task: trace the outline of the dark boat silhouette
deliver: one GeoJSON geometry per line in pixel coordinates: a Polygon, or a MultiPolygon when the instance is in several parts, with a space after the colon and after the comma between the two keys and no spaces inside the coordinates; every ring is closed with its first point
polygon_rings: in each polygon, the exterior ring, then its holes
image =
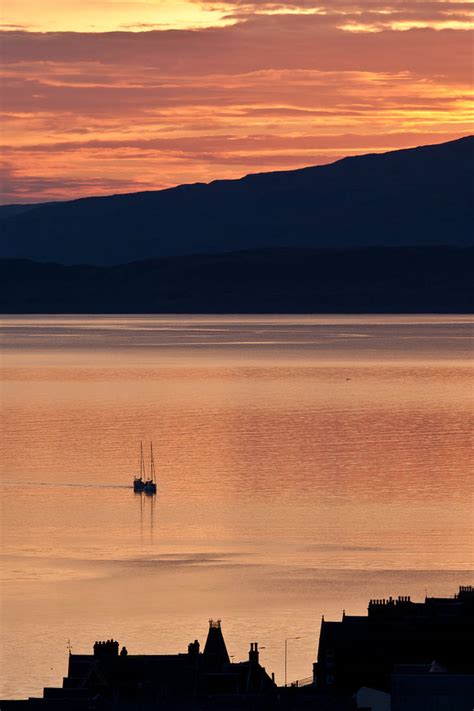
{"type": "Polygon", "coordinates": [[[140,441],[140,471],[139,476],[134,476],[133,485],[134,492],[139,493],[143,492],[147,494],[155,494],[157,490],[155,468],[153,450],[153,444],[150,442],[150,477],[146,479],[146,470],[143,452],[143,443],[140,441]]]}

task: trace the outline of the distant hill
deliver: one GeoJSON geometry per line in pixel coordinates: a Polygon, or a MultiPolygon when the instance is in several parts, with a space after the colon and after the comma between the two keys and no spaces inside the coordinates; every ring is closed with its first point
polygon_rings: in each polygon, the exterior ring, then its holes
{"type": "Polygon", "coordinates": [[[443,144],[343,159],[333,164],[290,171],[250,175],[242,179],[181,186],[172,189],[23,207],[7,206],[0,210],[1,225],[0,258],[22,258],[71,264],[85,263],[98,265],[117,264],[134,260],[203,253],[219,253],[259,248],[360,248],[370,246],[472,245],[472,176],[474,136],[443,144]]]}
{"type": "Polygon", "coordinates": [[[7,218],[15,217],[28,211],[36,208],[42,206],[48,205],[54,203],[37,203],[35,204],[12,204],[4,205],[0,206],[0,220],[9,219],[7,218]]]}
{"type": "Polygon", "coordinates": [[[196,255],[164,258],[107,267],[37,263],[25,260],[0,260],[0,313],[331,313],[384,313],[397,312],[428,313],[471,312],[474,300],[471,264],[474,254],[474,248],[432,248],[373,248],[354,250],[271,249],[215,255],[196,255]]]}

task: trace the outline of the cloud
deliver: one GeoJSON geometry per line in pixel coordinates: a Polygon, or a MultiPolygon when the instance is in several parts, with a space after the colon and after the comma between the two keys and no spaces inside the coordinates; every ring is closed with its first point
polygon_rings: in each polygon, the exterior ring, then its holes
{"type": "Polygon", "coordinates": [[[60,0],[5,0],[2,9],[3,20],[6,24],[19,25],[44,32],[59,31],[100,32],[126,29],[138,31],[151,26],[156,27],[193,28],[225,23],[221,11],[190,0],[117,0],[75,0],[71,3],[60,0]]]}
{"type": "Polygon", "coordinates": [[[115,70],[117,77],[135,67],[147,68],[165,75],[207,75],[216,73],[239,74],[268,69],[309,69],[349,71],[410,71],[468,78],[470,66],[459,66],[471,57],[471,33],[460,30],[444,30],[416,29],[403,32],[388,30],[380,32],[347,32],[339,28],[333,16],[254,16],[230,27],[206,29],[201,31],[153,31],[141,33],[122,32],[97,34],[8,32],[2,37],[6,64],[31,63],[78,63],[84,65],[95,62],[115,70]]]}
{"type": "Polygon", "coordinates": [[[88,176],[75,176],[66,171],[34,174],[35,166],[31,166],[31,170],[23,172],[7,160],[0,163],[2,200],[2,204],[38,202],[63,199],[69,197],[94,194],[100,194],[123,193],[150,189],[152,187],[156,189],[156,185],[150,185],[142,181],[125,178],[115,178],[111,176],[102,176],[98,177],[88,176]]]}
{"type": "Polygon", "coordinates": [[[319,14],[288,14],[287,10],[315,10],[314,2],[219,2],[236,20],[227,26],[188,30],[157,30],[142,32],[77,33],[3,32],[3,150],[12,168],[4,201],[67,197],[165,186],[186,182],[235,177],[246,172],[321,163],[346,155],[437,142],[458,137],[470,131],[470,34],[462,29],[393,29],[385,18],[395,16],[398,22],[464,17],[467,3],[428,2],[352,3],[339,0],[319,3],[319,14]],[[348,31],[340,26],[357,22],[362,29],[348,31]]]}

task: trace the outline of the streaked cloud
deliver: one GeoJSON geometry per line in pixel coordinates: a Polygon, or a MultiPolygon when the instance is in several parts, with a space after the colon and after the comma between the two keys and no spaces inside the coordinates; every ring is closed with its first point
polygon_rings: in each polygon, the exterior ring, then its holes
{"type": "Polygon", "coordinates": [[[135,31],[139,32],[150,28],[195,28],[228,24],[221,9],[189,0],[27,0],[4,0],[2,11],[3,28],[7,25],[20,25],[33,31],[50,32],[60,32],[71,31],[80,32],[135,31]]]}
{"type": "MultiPolygon", "coordinates": [[[[471,35],[463,26],[468,22],[469,4],[460,2],[351,2],[336,0],[317,3],[301,0],[283,2],[193,2],[196,12],[210,13],[222,25],[189,29],[113,32],[30,32],[11,30],[3,33],[3,154],[8,163],[3,202],[22,201],[157,188],[174,184],[326,162],[345,155],[444,141],[469,133],[471,126],[471,35]]],[[[146,22],[139,5],[172,11],[173,2],[154,3],[122,3],[134,13],[134,22],[146,22]]]]}

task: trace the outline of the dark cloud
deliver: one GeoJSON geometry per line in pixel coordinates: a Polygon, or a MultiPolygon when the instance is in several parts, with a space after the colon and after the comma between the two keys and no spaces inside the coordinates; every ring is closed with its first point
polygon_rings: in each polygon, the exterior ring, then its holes
{"type": "Polygon", "coordinates": [[[413,29],[402,32],[387,30],[380,32],[350,32],[339,29],[332,17],[291,15],[287,16],[256,16],[231,27],[194,31],[154,31],[142,33],[120,32],[99,34],[69,33],[38,33],[12,32],[4,33],[3,44],[6,64],[36,63],[39,69],[43,63],[61,63],[86,65],[94,63],[113,67],[118,79],[122,70],[126,78],[132,67],[141,67],[166,75],[240,74],[262,70],[315,69],[326,71],[366,71],[387,72],[406,71],[466,80],[470,76],[471,37],[469,32],[456,30],[413,29]]]}
{"type": "Polygon", "coordinates": [[[127,178],[81,177],[74,178],[64,174],[60,176],[33,174],[26,175],[22,174],[8,161],[3,161],[0,165],[1,178],[0,185],[3,204],[16,203],[26,203],[34,201],[45,201],[59,199],[63,199],[65,195],[71,194],[82,195],[80,194],[114,193],[144,190],[157,187],[144,182],[127,178]]]}

